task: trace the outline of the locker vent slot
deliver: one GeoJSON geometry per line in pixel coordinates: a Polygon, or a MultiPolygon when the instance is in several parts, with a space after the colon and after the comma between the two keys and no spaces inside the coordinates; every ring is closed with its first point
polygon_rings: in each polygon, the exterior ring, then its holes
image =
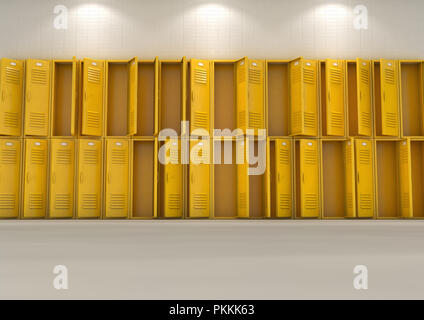
{"type": "Polygon", "coordinates": [[[171,146],[170,153],[170,163],[174,164],[178,164],[179,160],[179,155],[178,148],[172,147],[171,146]]]}
{"type": "Polygon", "coordinates": [[[207,71],[203,69],[194,69],[194,82],[200,84],[207,84],[207,71]]]}
{"type": "Polygon", "coordinates": [[[84,151],[84,162],[85,164],[96,165],[98,162],[98,153],[96,149],[88,149],[84,151]]]}
{"type": "Polygon", "coordinates": [[[368,194],[359,194],[359,205],[362,210],[371,210],[372,208],[372,195],[368,194]]]}
{"type": "Polygon", "coordinates": [[[408,164],[409,160],[408,153],[408,149],[406,148],[401,148],[401,161],[407,164],[408,164]]]}
{"type": "Polygon", "coordinates": [[[45,153],[44,149],[40,149],[32,148],[31,151],[31,163],[35,165],[44,165],[45,161],[45,153]]]}
{"type": "Polygon", "coordinates": [[[253,128],[262,129],[263,129],[264,125],[263,124],[263,118],[261,114],[260,113],[250,112],[249,113],[249,127],[253,128]]]}
{"type": "Polygon", "coordinates": [[[100,84],[101,75],[101,71],[100,70],[96,68],[88,67],[87,76],[88,74],[88,82],[95,84],[100,84]]]}
{"type": "Polygon", "coordinates": [[[370,165],[371,161],[371,154],[370,150],[366,149],[360,149],[359,152],[359,161],[361,165],[370,165]]]}
{"type": "Polygon", "coordinates": [[[111,194],[110,197],[109,203],[110,209],[115,210],[121,210],[126,208],[127,200],[127,198],[125,194],[111,194]]]}
{"type": "Polygon", "coordinates": [[[208,117],[207,113],[201,112],[194,112],[194,120],[193,127],[198,128],[205,128],[205,130],[208,126],[208,117]]]}
{"type": "Polygon", "coordinates": [[[194,205],[194,209],[202,210],[206,210],[208,207],[208,198],[207,194],[200,193],[196,193],[193,195],[194,205]]]}
{"type": "Polygon", "coordinates": [[[370,128],[371,126],[371,113],[367,112],[361,112],[360,115],[360,119],[361,125],[366,126],[364,127],[370,128]]]}
{"type": "Polygon", "coordinates": [[[397,114],[392,112],[386,112],[385,117],[385,123],[387,127],[393,128],[397,128],[397,114]]]}
{"type": "Polygon", "coordinates": [[[291,206],[291,195],[289,194],[280,194],[279,199],[279,206],[280,210],[290,210],[291,206]]]}
{"type": "Polygon", "coordinates": [[[4,164],[16,164],[17,162],[17,149],[2,149],[1,152],[1,163],[4,164]]]}
{"type": "Polygon", "coordinates": [[[99,112],[89,111],[87,111],[87,126],[91,128],[99,128],[100,126],[100,116],[99,112]]]}
{"type": "Polygon", "coordinates": [[[31,82],[34,84],[42,85],[46,85],[48,82],[48,75],[47,70],[34,68],[31,73],[31,82]]]}
{"type": "Polygon", "coordinates": [[[305,194],[305,208],[311,210],[313,210],[318,208],[318,195],[316,194],[305,194]]]}
{"type": "Polygon", "coordinates": [[[305,163],[306,164],[310,166],[316,166],[317,164],[317,153],[315,149],[312,149],[306,148],[304,153],[304,157],[305,163]]]}
{"type": "Polygon", "coordinates": [[[34,210],[40,210],[44,209],[45,205],[44,204],[44,194],[30,194],[29,197],[29,209],[34,210]]]}
{"type": "Polygon", "coordinates": [[[369,83],[369,73],[368,69],[361,68],[360,73],[360,80],[363,84],[368,85],[369,83]]]}
{"type": "Polygon", "coordinates": [[[56,163],[59,164],[63,165],[67,165],[72,163],[72,151],[68,149],[60,149],[57,151],[56,158],[56,163]]]}
{"type": "Polygon", "coordinates": [[[46,123],[46,114],[42,113],[30,112],[29,117],[29,126],[32,128],[44,128],[46,123]]]}
{"type": "Polygon", "coordinates": [[[385,72],[385,80],[387,84],[391,85],[395,85],[396,83],[395,78],[395,74],[394,70],[390,69],[386,69],[385,72]]]}
{"type": "Polygon", "coordinates": [[[351,208],[353,208],[353,193],[349,192],[346,195],[346,207],[350,209],[351,208]]]}
{"type": "Polygon", "coordinates": [[[180,210],[181,206],[181,196],[179,193],[175,193],[173,194],[169,194],[168,199],[168,209],[171,210],[180,210]]]}
{"type": "Polygon", "coordinates": [[[337,128],[343,128],[344,117],[342,113],[338,112],[331,112],[330,114],[331,122],[331,126],[337,128]]]}
{"type": "Polygon", "coordinates": [[[402,204],[402,208],[408,209],[409,207],[409,193],[406,192],[402,194],[402,201],[401,199],[402,204]]]}
{"type": "Polygon", "coordinates": [[[301,81],[301,71],[300,67],[293,67],[291,70],[291,75],[290,73],[291,78],[291,82],[294,83],[300,83],[301,81]]]}
{"type": "Polygon", "coordinates": [[[246,111],[243,111],[239,112],[239,128],[242,128],[246,126],[246,111]]]}
{"type": "Polygon", "coordinates": [[[298,131],[302,126],[302,112],[298,111],[292,113],[292,124],[293,128],[291,129],[296,129],[296,132],[294,133],[298,133],[298,131]]]}
{"type": "Polygon", "coordinates": [[[247,208],[247,196],[246,192],[243,192],[239,194],[239,208],[240,208],[244,209],[247,208]]]}
{"type": "Polygon", "coordinates": [[[314,113],[306,112],[304,114],[304,126],[308,128],[313,128],[315,127],[316,119],[316,115],[314,113]]]}
{"type": "Polygon", "coordinates": [[[330,83],[336,85],[340,85],[343,83],[343,79],[341,70],[339,69],[330,68],[329,71],[330,75],[330,83]]]}
{"type": "Polygon", "coordinates": [[[84,193],[82,196],[82,208],[86,210],[96,210],[97,208],[97,194],[92,194],[84,193]]]}
{"type": "Polygon", "coordinates": [[[249,68],[249,82],[255,84],[260,84],[261,82],[262,75],[261,70],[260,70],[253,68],[249,68]]]}
{"type": "Polygon", "coordinates": [[[303,80],[305,84],[311,85],[315,85],[315,74],[314,70],[307,69],[303,69],[303,80]]]}
{"type": "Polygon", "coordinates": [[[18,84],[19,86],[20,80],[20,71],[17,69],[12,68],[10,67],[6,67],[5,78],[6,78],[6,82],[12,84],[18,84]]]}
{"type": "Polygon", "coordinates": [[[72,198],[70,194],[56,194],[55,197],[55,209],[62,210],[69,210],[71,207],[72,202],[72,198]]]}
{"type": "Polygon", "coordinates": [[[287,149],[280,148],[279,153],[279,163],[282,165],[288,165],[290,160],[289,155],[289,150],[287,149]]]}
{"type": "Polygon", "coordinates": [[[128,163],[127,162],[127,154],[125,150],[123,149],[112,149],[111,156],[112,164],[120,165],[128,163]]]}
{"type": "Polygon", "coordinates": [[[19,120],[18,113],[14,112],[4,112],[4,126],[6,127],[17,128],[19,120]]]}
{"type": "Polygon", "coordinates": [[[16,197],[15,194],[0,194],[0,209],[2,210],[11,209],[15,209],[15,201],[16,197]]]}

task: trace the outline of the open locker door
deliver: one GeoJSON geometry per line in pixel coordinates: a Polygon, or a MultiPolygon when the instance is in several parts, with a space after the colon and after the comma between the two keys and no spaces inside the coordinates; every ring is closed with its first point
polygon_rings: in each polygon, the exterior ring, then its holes
{"type": "Polygon", "coordinates": [[[411,151],[410,140],[409,139],[398,142],[399,169],[400,177],[401,215],[404,218],[413,218],[412,192],[411,161],[411,151]]]}
{"type": "Polygon", "coordinates": [[[166,142],[171,144],[167,155],[170,159],[170,163],[164,165],[164,193],[163,195],[164,199],[164,217],[171,218],[179,218],[183,217],[183,168],[180,159],[179,155],[181,150],[181,142],[174,139],[169,140],[166,142]]]}
{"type": "Polygon", "coordinates": [[[248,103],[248,109],[247,107],[248,115],[248,126],[247,128],[256,130],[255,132],[260,129],[265,129],[264,120],[264,108],[264,86],[265,68],[264,61],[259,60],[255,60],[247,59],[248,67],[248,97],[247,95],[248,103]]]}
{"type": "Polygon", "coordinates": [[[355,142],[356,181],[357,205],[357,216],[360,218],[372,218],[374,214],[374,188],[373,167],[372,140],[357,139],[355,142]]]}
{"type": "Polygon", "coordinates": [[[138,104],[137,100],[138,96],[138,59],[139,58],[135,57],[129,61],[128,97],[128,109],[127,107],[128,113],[127,119],[128,123],[127,126],[128,130],[127,135],[132,136],[137,133],[137,110],[138,104]]]}
{"type": "Polygon", "coordinates": [[[318,86],[317,81],[317,73],[318,75],[317,66],[317,61],[309,60],[303,60],[302,68],[303,104],[304,113],[303,118],[303,134],[310,136],[318,136],[318,101],[317,90],[318,86]]]}
{"type": "Polygon", "coordinates": [[[371,70],[371,61],[358,58],[356,63],[357,67],[357,96],[358,106],[357,110],[358,124],[358,134],[362,136],[372,136],[372,116],[371,107],[372,103],[371,70]]]}
{"type": "Polygon", "coordinates": [[[303,119],[304,113],[303,102],[302,69],[302,58],[298,58],[298,59],[291,61],[289,65],[290,91],[290,135],[299,135],[303,134],[303,119]]]}
{"type": "Polygon", "coordinates": [[[72,62],[72,87],[71,108],[71,134],[72,136],[76,136],[78,131],[77,123],[78,123],[77,119],[78,115],[77,111],[78,105],[78,91],[77,80],[78,74],[77,69],[78,71],[78,66],[77,61],[75,57],[73,57],[72,62]]]}
{"type": "Polygon", "coordinates": [[[344,95],[345,83],[345,75],[344,62],[341,60],[326,59],[325,67],[326,69],[325,75],[326,73],[327,109],[326,115],[327,117],[327,135],[332,136],[345,136],[345,99],[344,95]]]}
{"type": "Polygon", "coordinates": [[[189,217],[192,218],[209,217],[210,211],[210,162],[209,141],[205,139],[198,141],[191,141],[190,144],[191,148],[190,155],[189,178],[189,217]]]}
{"type": "Polygon", "coordinates": [[[319,165],[318,156],[318,140],[300,140],[300,156],[301,192],[301,217],[306,218],[315,218],[319,217],[319,172],[318,163],[319,165]]]}
{"type": "Polygon", "coordinates": [[[354,144],[353,139],[348,139],[350,140],[344,142],[343,146],[344,160],[345,187],[345,201],[346,205],[345,212],[345,217],[352,218],[356,217],[356,203],[355,176],[354,153],[354,144]]]}
{"type": "Polygon", "coordinates": [[[399,112],[399,86],[397,61],[381,59],[380,62],[381,91],[381,105],[382,127],[382,134],[386,136],[399,136],[399,125],[400,121],[399,112]]]}
{"type": "Polygon", "coordinates": [[[202,135],[210,132],[210,64],[208,60],[191,59],[190,79],[191,87],[190,89],[191,93],[191,108],[190,123],[192,130],[201,129],[206,130],[202,135]]]}
{"type": "Polygon", "coordinates": [[[237,172],[237,217],[242,218],[249,218],[249,177],[248,173],[249,169],[248,154],[249,154],[248,147],[248,142],[247,144],[244,139],[236,142],[236,146],[237,172]]]}
{"type": "Polygon", "coordinates": [[[248,123],[248,88],[247,84],[248,72],[247,63],[248,65],[248,60],[246,57],[241,59],[236,62],[236,99],[237,121],[237,128],[242,130],[245,134],[248,123]]]}
{"type": "Polygon", "coordinates": [[[292,179],[291,175],[292,169],[292,149],[291,140],[285,139],[277,139],[275,142],[275,163],[276,195],[275,201],[276,213],[277,217],[283,217],[288,218],[292,216],[292,179]]]}

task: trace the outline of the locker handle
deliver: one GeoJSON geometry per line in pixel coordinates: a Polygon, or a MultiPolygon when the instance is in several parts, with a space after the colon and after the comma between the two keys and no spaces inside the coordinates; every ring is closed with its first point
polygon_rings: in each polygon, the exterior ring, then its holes
{"type": "Polygon", "coordinates": [[[112,183],[111,182],[111,173],[109,170],[107,177],[108,184],[112,183]]]}
{"type": "Polygon", "coordinates": [[[192,91],[191,94],[191,100],[194,101],[194,91],[192,91]]]}
{"type": "Polygon", "coordinates": [[[190,178],[192,185],[194,182],[194,180],[193,173],[191,173],[190,178]]]}
{"type": "Polygon", "coordinates": [[[386,98],[386,94],[384,90],[383,92],[383,102],[385,102],[386,98]]]}
{"type": "Polygon", "coordinates": [[[305,183],[305,176],[303,172],[302,175],[302,183],[305,183]]]}
{"type": "Polygon", "coordinates": [[[280,174],[278,171],[277,176],[277,181],[280,182],[280,174]]]}
{"type": "Polygon", "coordinates": [[[360,176],[358,171],[357,176],[357,181],[359,185],[360,182],[360,176]]]}
{"type": "Polygon", "coordinates": [[[27,184],[29,184],[30,180],[30,174],[28,171],[26,177],[27,184]]]}
{"type": "Polygon", "coordinates": [[[360,91],[360,95],[359,99],[362,100],[362,91],[360,91]]]}
{"type": "Polygon", "coordinates": [[[52,176],[52,183],[55,184],[56,182],[56,173],[53,173],[52,176]]]}
{"type": "Polygon", "coordinates": [[[28,91],[27,96],[27,101],[30,102],[31,100],[31,91],[28,91]]]}
{"type": "Polygon", "coordinates": [[[330,91],[328,91],[328,102],[331,103],[331,98],[330,91]]]}
{"type": "Polygon", "coordinates": [[[87,99],[87,89],[85,89],[84,92],[84,101],[88,100],[87,99]]]}
{"type": "Polygon", "coordinates": [[[5,100],[5,91],[3,88],[2,93],[2,102],[6,101],[5,100]]]}
{"type": "Polygon", "coordinates": [[[80,174],[80,183],[83,183],[84,180],[83,173],[82,171],[80,174]]]}
{"type": "Polygon", "coordinates": [[[166,183],[168,183],[168,173],[166,173],[166,183]]]}

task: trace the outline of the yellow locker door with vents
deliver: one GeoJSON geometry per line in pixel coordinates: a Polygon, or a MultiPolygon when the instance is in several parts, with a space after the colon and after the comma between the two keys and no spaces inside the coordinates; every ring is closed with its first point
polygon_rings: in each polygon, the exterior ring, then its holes
{"type": "Polygon", "coordinates": [[[202,140],[200,141],[191,141],[190,144],[191,145],[189,173],[189,217],[194,218],[209,217],[210,209],[210,161],[209,142],[202,140]]]}
{"type": "Polygon", "coordinates": [[[25,142],[25,169],[24,200],[24,207],[23,218],[44,218],[46,213],[47,185],[48,140],[31,139],[27,139],[25,142]]]}
{"type": "Polygon", "coordinates": [[[318,141],[316,140],[300,140],[300,170],[301,186],[300,190],[301,194],[301,217],[312,218],[319,217],[319,172],[318,141]]]}
{"type": "Polygon", "coordinates": [[[164,166],[164,217],[175,218],[179,218],[183,216],[183,167],[180,160],[179,155],[181,149],[180,142],[174,141],[170,141],[170,148],[168,151],[168,157],[172,161],[164,166]]]}
{"type": "Polygon", "coordinates": [[[121,139],[113,139],[107,140],[106,169],[106,205],[105,216],[108,218],[124,218],[128,217],[129,199],[129,141],[121,139]]]}
{"type": "Polygon", "coordinates": [[[344,156],[344,163],[345,185],[345,204],[346,202],[345,215],[347,217],[352,218],[356,217],[356,203],[355,176],[354,153],[354,145],[353,138],[349,140],[344,142],[343,148],[344,156]]]}
{"type": "Polygon", "coordinates": [[[50,189],[49,216],[53,218],[72,218],[74,210],[74,182],[75,144],[73,140],[57,139],[51,139],[50,168],[51,175],[50,176],[50,189]]]}
{"type": "Polygon", "coordinates": [[[97,218],[101,216],[101,204],[102,166],[102,142],[99,140],[84,140],[79,140],[78,159],[78,204],[77,211],[78,218],[97,218]]]}
{"type": "Polygon", "coordinates": [[[302,67],[303,59],[300,58],[290,62],[289,68],[290,78],[290,133],[293,135],[298,135],[303,134],[303,101],[302,97],[303,93],[302,78],[302,67]]]}
{"type": "Polygon", "coordinates": [[[302,95],[303,103],[302,101],[304,111],[303,118],[303,134],[310,136],[318,136],[318,105],[317,90],[318,86],[317,81],[317,62],[312,60],[304,60],[302,67],[302,75],[303,97],[302,95]]]}
{"type": "Polygon", "coordinates": [[[236,141],[236,145],[237,173],[237,216],[240,218],[249,218],[250,209],[249,208],[249,180],[248,171],[249,167],[248,158],[248,146],[243,139],[242,141],[236,141]]]}
{"type": "Polygon", "coordinates": [[[326,72],[327,110],[326,117],[327,115],[327,135],[332,136],[345,136],[345,99],[344,95],[345,81],[344,62],[341,60],[335,60],[327,59],[325,65],[326,72]]]}
{"type": "Polygon", "coordinates": [[[100,136],[102,135],[103,121],[103,102],[104,80],[104,61],[88,59],[86,57],[83,61],[83,92],[82,115],[82,135],[100,136]]]}
{"type": "Polygon", "coordinates": [[[128,126],[127,124],[128,130],[127,135],[135,135],[137,131],[137,109],[138,87],[138,58],[134,57],[129,63],[129,73],[128,96],[128,126]]]}
{"type": "Polygon", "coordinates": [[[399,87],[398,74],[397,61],[393,60],[388,60],[380,59],[381,87],[381,105],[382,127],[382,135],[397,136],[399,133],[399,124],[400,120],[399,113],[399,98],[398,85],[399,87]]]}
{"type": "Polygon", "coordinates": [[[21,187],[20,178],[21,145],[20,140],[11,140],[0,140],[0,218],[17,218],[19,215],[20,185],[21,187]]]}
{"type": "Polygon", "coordinates": [[[276,205],[276,217],[284,217],[288,218],[292,216],[292,174],[291,176],[292,168],[292,163],[291,156],[292,158],[291,147],[291,141],[287,139],[276,139],[275,142],[275,168],[276,190],[275,207],[276,205]]]}
{"type": "Polygon", "coordinates": [[[205,60],[191,59],[191,73],[190,77],[191,89],[191,116],[190,122],[192,130],[201,129],[206,130],[209,134],[210,126],[210,66],[209,61],[205,60]]]}
{"type": "Polygon", "coordinates": [[[48,136],[49,113],[50,97],[50,91],[51,83],[50,79],[51,69],[51,65],[50,61],[42,60],[36,60],[28,59],[26,69],[26,91],[25,114],[25,135],[48,136]]]}
{"type": "Polygon", "coordinates": [[[248,63],[248,58],[244,58],[236,62],[236,83],[237,87],[236,92],[237,120],[237,128],[242,129],[244,134],[248,124],[248,103],[247,70],[248,70],[246,66],[248,63]]]}
{"type": "Polygon", "coordinates": [[[22,104],[24,65],[23,61],[14,60],[2,58],[0,62],[0,73],[1,77],[0,82],[1,97],[0,104],[0,135],[19,136],[21,135],[22,104]]]}
{"type": "Polygon", "coordinates": [[[372,144],[371,140],[357,139],[359,140],[355,140],[355,153],[357,182],[356,186],[357,200],[357,216],[361,218],[372,218],[374,214],[374,189],[373,166],[373,161],[372,144]]]}
{"type": "Polygon", "coordinates": [[[78,88],[79,90],[77,83],[78,71],[77,73],[78,64],[76,59],[75,56],[72,60],[72,89],[71,106],[72,110],[71,111],[71,135],[76,137],[78,129],[77,125],[78,123],[77,119],[78,115],[77,113],[78,103],[78,88]]]}
{"type": "Polygon", "coordinates": [[[371,62],[368,60],[359,59],[358,57],[357,62],[357,88],[358,106],[357,110],[358,124],[358,134],[364,136],[372,136],[372,121],[371,104],[372,106],[371,98],[372,100],[371,91],[371,62]]]}
{"type": "Polygon", "coordinates": [[[411,157],[410,140],[404,140],[399,142],[398,143],[399,164],[400,182],[400,186],[401,208],[401,213],[402,217],[407,218],[413,218],[412,193],[412,187],[411,164],[411,157]]]}
{"type": "Polygon", "coordinates": [[[256,130],[259,129],[265,129],[264,120],[264,76],[265,72],[264,61],[258,60],[248,60],[248,128],[256,130]]]}

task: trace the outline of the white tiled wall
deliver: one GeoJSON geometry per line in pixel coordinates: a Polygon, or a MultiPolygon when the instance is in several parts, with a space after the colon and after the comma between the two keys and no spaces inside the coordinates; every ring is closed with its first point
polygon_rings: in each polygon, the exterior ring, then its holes
{"type": "Polygon", "coordinates": [[[68,58],[75,55],[79,58],[87,56],[95,58],[127,58],[136,55],[142,58],[150,58],[157,55],[161,58],[175,58],[183,56],[205,58],[237,58],[245,55],[255,58],[289,58],[301,55],[312,58],[334,57],[347,58],[361,57],[368,58],[424,58],[424,0],[215,0],[98,0],[94,1],[80,0],[15,0],[11,1],[0,1],[0,56],[20,58],[68,58]],[[362,3],[368,8],[369,30],[355,30],[353,23],[353,7],[362,3]],[[57,4],[68,7],[68,30],[58,30],[54,28],[54,8],[57,4]]]}

